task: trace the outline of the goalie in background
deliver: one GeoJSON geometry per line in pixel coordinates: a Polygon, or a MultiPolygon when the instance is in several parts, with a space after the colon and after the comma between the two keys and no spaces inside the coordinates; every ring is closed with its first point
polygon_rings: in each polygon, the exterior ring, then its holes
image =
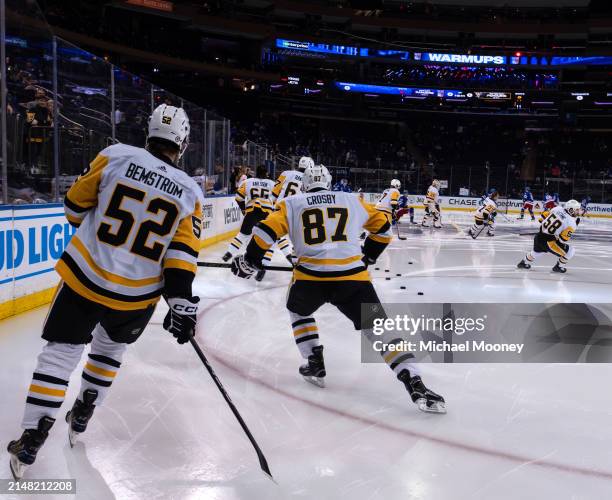
{"type": "Polygon", "coordinates": [[[441,228],[441,219],[439,199],[440,180],[434,179],[431,186],[428,188],[424,202],[425,214],[421,225],[424,227],[430,227],[429,223],[433,218],[433,228],[441,228]]]}

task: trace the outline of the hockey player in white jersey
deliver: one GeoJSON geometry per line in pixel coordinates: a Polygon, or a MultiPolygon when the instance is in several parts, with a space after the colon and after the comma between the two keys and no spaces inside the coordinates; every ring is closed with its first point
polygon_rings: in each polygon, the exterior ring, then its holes
{"type": "Polygon", "coordinates": [[[491,188],[479,207],[474,213],[475,222],[468,232],[473,239],[476,239],[485,228],[487,228],[487,236],[493,237],[495,233],[495,219],[497,215],[497,206],[496,202],[499,194],[497,190],[493,188],[491,188]]]}
{"type": "Polygon", "coordinates": [[[397,179],[392,179],[389,188],[385,189],[375,206],[376,209],[385,213],[388,214],[390,220],[395,220],[395,214],[397,210],[400,196],[399,188],[401,187],[401,182],[397,179]]]}
{"type": "MultiPolygon", "coordinates": [[[[275,204],[288,197],[297,194],[301,192],[303,173],[307,167],[314,166],[314,162],[312,158],[304,156],[299,159],[297,170],[287,170],[282,172],[278,178],[272,192],[272,199],[275,204]]],[[[278,246],[285,257],[293,267],[294,262],[291,245],[287,237],[283,237],[277,242],[278,246]]],[[[269,264],[271,259],[264,257],[264,265],[269,264]]]]}
{"type": "MultiPolygon", "coordinates": [[[[385,189],[375,205],[376,210],[383,212],[387,216],[390,223],[392,225],[397,223],[397,211],[399,204],[400,194],[399,189],[401,186],[401,182],[397,179],[392,179],[389,188],[385,189]]],[[[366,233],[363,232],[360,237],[362,240],[366,238],[366,233]]],[[[389,237],[391,234],[391,228],[389,231],[389,237]]]]}
{"type": "Polygon", "coordinates": [[[428,189],[424,200],[425,214],[421,225],[424,227],[429,227],[429,223],[433,218],[433,228],[441,228],[441,220],[439,198],[440,181],[434,179],[431,186],[428,189]]]}
{"type": "MultiPolygon", "coordinates": [[[[297,261],[287,299],[295,342],[306,363],[299,368],[300,374],[308,381],[322,387],[326,375],[322,346],[319,341],[318,328],[313,315],[323,304],[330,303],[338,308],[369,340],[373,340],[372,331],[374,320],[386,317],[366,267],[375,263],[390,241],[388,216],[349,193],[331,191],[331,175],[323,165],[306,168],[303,177],[303,193],[286,198],[279,203],[277,210],[255,226],[246,254],[234,258],[231,271],[241,278],[249,278],[260,269],[265,252],[280,238],[288,233],[294,245],[297,261]],[[361,304],[373,304],[370,314],[361,314],[361,304]],[[370,233],[362,247],[359,237],[363,228],[370,233]]],[[[412,399],[422,411],[441,413],[445,412],[444,398],[425,387],[409,352],[380,353],[386,362],[404,384],[412,399]]]]}
{"type": "MultiPolygon", "coordinates": [[[[239,252],[243,245],[248,242],[251,236],[252,230],[256,223],[263,219],[274,210],[274,205],[272,199],[272,193],[274,185],[274,181],[268,178],[268,172],[266,166],[259,166],[256,171],[256,177],[247,179],[241,183],[236,193],[235,199],[244,216],[239,233],[230,241],[226,253],[222,256],[222,260],[226,262],[239,252]]],[[[263,270],[257,277],[258,282],[262,279],[265,273],[263,270]]]]}
{"type": "Polygon", "coordinates": [[[92,343],[82,374],[81,387],[75,403],[66,416],[71,444],[85,431],[96,406],[102,404],[120,367],[126,347],[138,339],[147,325],[161,296],[165,297],[170,309],[162,325],[183,344],[194,335],[199,297],[193,297],[191,287],[196,271],[196,259],[199,251],[203,201],[201,189],[176,163],[188,145],[189,121],[183,109],[163,104],[155,109],[150,119],[146,149],[120,144],[113,145],[102,150],[67,192],[64,203],[66,216],[71,224],[78,228],[55,267],[61,279],[43,327],[42,338],[47,341],[39,356],[28,392],[22,424],[22,438],[9,442],[10,465],[14,478],[21,478],[26,467],[34,463],[39,450],[46,440],[67,392],[68,381],[80,360],[86,344],[92,343]]]}
{"type": "Polygon", "coordinates": [[[281,173],[276,182],[272,191],[272,200],[277,203],[286,198],[301,192],[302,184],[302,177],[306,168],[314,166],[314,162],[312,158],[308,157],[301,157],[299,161],[297,170],[286,170],[281,173]]]}
{"type": "Polygon", "coordinates": [[[535,236],[533,248],[517,266],[520,269],[530,269],[533,264],[538,258],[547,253],[555,255],[558,259],[551,271],[559,273],[564,273],[568,270],[563,266],[574,256],[574,248],[570,246],[569,242],[577,227],[576,219],[580,216],[581,210],[580,203],[573,199],[566,202],[564,207],[557,206],[548,211],[543,211],[542,216],[540,230],[535,236]]]}

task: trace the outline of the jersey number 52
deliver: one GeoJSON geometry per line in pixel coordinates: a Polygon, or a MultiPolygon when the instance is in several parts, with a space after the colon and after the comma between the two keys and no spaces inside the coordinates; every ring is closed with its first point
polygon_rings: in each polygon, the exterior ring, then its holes
{"type": "MultiPolygon", "coordinates": [[[[139,226],[130,251],[135,254],[154,261],[159,261],[165,247],[162,243],[156,242],[151,246],[147,246],[147,241],[151,233],[164,237],[170,233],[179,214],[177,206],[169,201],[161,198],[153,198],[147,206],[146,211],[154,215],[162,211],[165,215],[162,221],[158,222],[148,219],[141,222],[139,226]]],[[[101,223],[97,232],[98,240],[113,246],[121,246],[127,241],[136,222],[131,212],[120,207],[125,197],[143,203],[146,193],[142,191],[123,184],[118,184],[115,189],[105,212],[105,216],[120,222],[116,232],[112,232],[112,226],[105,222],[101,223]]]]}

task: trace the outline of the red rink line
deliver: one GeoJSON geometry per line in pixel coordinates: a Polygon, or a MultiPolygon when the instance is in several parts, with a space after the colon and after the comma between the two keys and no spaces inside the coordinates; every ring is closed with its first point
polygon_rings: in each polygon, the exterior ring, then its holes
{"type": "MultiPolygon", "coordinates": [[[[263,380],[251,376],[246,372],[231,364],[216,353],[212,353],[211,357],[220,364],[242,378],[253,382],[285,397],[331,414],[370,426],[374,426],[393,433],[425,440],[443,446],[488,457],[492,457],[512,462],[521,465],[532,465],[551,470],[575,474],[602,479],[612,480],[612,472],[569,465],[545,459],[532,458],[512,453],[482,447],[393,426],[386,423],[353,414],[303,398],[279,388],[263,380]]],[[[207,312],[226,301],[233,300],[254,293],[280,288],[286,288],[286,285],[278,285],[244,292],[224,299],[208,306],[201,311],[200,316],[204,316],[207,312]]]]}

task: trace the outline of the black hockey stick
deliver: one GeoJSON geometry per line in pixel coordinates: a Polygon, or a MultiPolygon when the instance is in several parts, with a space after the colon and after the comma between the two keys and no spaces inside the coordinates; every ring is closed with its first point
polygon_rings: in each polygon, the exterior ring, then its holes
{"type": "Polygon", "coordinates": [[[202,362],[236,418],[244,431],[255,450],[257,454],[262,471],[265,473],[275,482],[268,465],[266,458],[231,399],[215,373],[213,369],[194,337],[190,337],[190,342],[202,362]]]}
{"type": "MultiPolygon", "coordinates": [[[[227,263],[205,262],[200,261],[196,263],[200,267],[223,268],[231,268],[231,263],[227,263]]],[[[265,266],[264,269],[268,271],[285,271],[292,272],[294,269],[286,266],[265,266]]]]}
{"type": "Polygon", "coordinates": [[[406,240],[407,238],[400,235],[399,222],[400,221],[396,221],[395,225],[398,239],[404,241],[402,240],[406,240]]]}
{"type": "Polygon", "coordinates": [[[482,227],[478,233],[474,236],[472,236],[468,231],[468,235],[470,235],[474,241],[475,240],[480,236],[480,235],[483,231],[485,227],[485,224],[483,224],[482,227]]]}

